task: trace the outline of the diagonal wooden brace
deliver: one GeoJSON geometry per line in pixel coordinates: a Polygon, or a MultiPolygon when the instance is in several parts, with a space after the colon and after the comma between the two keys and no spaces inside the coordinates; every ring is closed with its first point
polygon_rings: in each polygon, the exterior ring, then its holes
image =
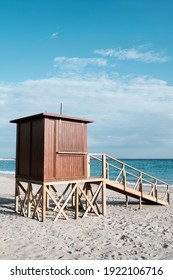
{"type": "MultiPolygon", "coordinates": [[[[52,188],[58,197],[59,199],[58,203],[60,204],[63,200],[65,196],[65,195],[69,188],[71,184],[68,184],[63,193],[62,194],[62,195],[59,194],[53,185],[51,185],[52,188]]],[[[53,211],[56,211],[57,210],[57,206],[56,205],[53,211]]]]}
{"type": "MultiPolygon", "coordinates": [[[[60,211],[61,207],[59,203],[59,202],[56,201],[56,200],[50,191],[46,188],[46,191],[51,199],[52,199],[56,206],[60,211]]],[[[66,220],[68,220],[68,217],[64,211],[62,209],[62,213],[66,220]]]]}
{"type": "Polygon", "coordinates": [[[35,206],[34,212],[32,217],[33,219],[36,215],[36,213],[38,218],[38,213],[39,203],[41,199],[42,194],[43,190],[42,192],[42,186],[40,189],[39,195],[36,201],[35,206]]]}
{"type": "Polygon", "coordinates": [[[95,194],[94,195],[94,196],[91,201],[89,200],[86,194],[80,186],[78,186],[78,187],[81,192],[81,194],[82,192],[89,205],[88,206],[83,216],[83,218],[86,216],[90,208],[92,208],[94,212],[98,217],[99,215],[93,205],[94,200],[97,194],[100,190],[101,189],[101,185],[100,185],[95,194]]]}
{"type": "Polygon", "coordinates": [[[67,204],[70,198],[75,191],[78,186],[77,182],[76,184],[73,185],[75,186],[73,186],[71,191],[68,196],[61,208],[59,212],[55,218],[54,222],[55,221],[57,221],[57,220],[63,211],[67,204]]]}
{"type": "MultiPolygon", "coordinates": [[[[93,197],[91,201],[91,203],[93,206],[92,208],[97,215],[98,217],[98,214],[95,209],[94,207],[95,202],[102,187],[102,182],[101,182],[93,197]]],[[[83,216],[83,218],[86,217],[87,214],[90,209],[90,206],[92,205],[89,205],[85,212],[83,216]]]]}

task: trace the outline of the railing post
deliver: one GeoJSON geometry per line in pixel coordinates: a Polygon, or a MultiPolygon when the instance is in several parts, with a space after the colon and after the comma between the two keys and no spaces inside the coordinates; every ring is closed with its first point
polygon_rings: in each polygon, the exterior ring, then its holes
{"type": "Polygon", "coordinates": [[[154,197],[155,197],[155,193],[156,185],[154,180],[154,183],[151,184],[151,192],[149,194],[154,197]]]}
{"type": "Polygon", "coordinates": [[[158,202],[158,192],[157,185],[158,183],[156,178],[155,180],[155,194],[156,202],[158,202]]]}
{"type": "Polygon", "coordinates": [[[102,156],[102,178],[106,179],[106,156],[104,153],[102,156]]]}
{"type": "Polygon", "coordinates": [[[142,173],[140,173],[139,187],[139,191],[141,192],[141,196],[143,191],[142,178],[142,173]]]}
{"type": "Polygon", "coordinates": [[[109,179],[109,165],[110,164],[106,163],[106,178],[109,179]]]}
{"type": "Polygon", "coordinates": [[[143,208],[142,207],[142,200],[143,192],[142,179],[142,174],[140,171],[140,175],[139,186],[139,191],[141,192],[141,196],[139,198],[139,209],[143,208]]]}
{"type": "Polygon", "coordinates": [[[156,194],[157,190],[156,192],[157,188],[157,179],[155,179],[154,182],[154,196],[157,198],[156,194]]]}
{"type": "Polygon", "coordinates": [[[126,175],[125,166],[123,163],[122,167],[122,171],[123,169],[122,174],[122,182],[125,190],[126,186],[126,175]]]}
{"type": "Polygon", "coordinates": [[[158,202],[158,193],[157,186],[155,191],[156,197],[156,202],[158,202]]]}
{"type": "Polygon", "coordinates": [[[19,197],[20,193],[19,192],[19,188],[18,183],[16,178],[15,183],[15,212],[18,213],[19,207],[19,203],[18,205],[19,201],[19,197]]]}
{"type": "Polygon", "coordinates": [[[79,205],[79,197],[78,188],[78,184],[75,190],[75,219],[78,219],[79,205]]]}
{"type": "Polygon", "coordinates": [[[169,205],[170,203],[170,199],[169,186],[167,184],[167,201],[169,205]]]}
{"type": "Polygon", "coordinates": [[[106,216],[106,186],[105,179],[102,184],[102,215],[105,216],[106,216]]]}

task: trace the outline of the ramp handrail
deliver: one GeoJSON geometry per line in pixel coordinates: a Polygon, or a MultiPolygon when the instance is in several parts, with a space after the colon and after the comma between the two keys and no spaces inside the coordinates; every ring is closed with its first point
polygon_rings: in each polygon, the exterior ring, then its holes
{"type": "Polygon", "coordinates": [[[91,166],[91,159],[97,161],[100,165],[101,172],[99,176],[106,179],[110,179],[114,181],[124,185],[124,187],[128,186],[143,193],[156,198],[170,203],[170,199],[169,186],[171,185],[157,178],[138,169],[133,167],[126,163],[106,154],[97,154],[88,154],[88,161],[89,165],[88,169],[90,174],[92,173],[91,166]],[[111,170],[113,172],[110,172],[110,168],[111,170]]]}

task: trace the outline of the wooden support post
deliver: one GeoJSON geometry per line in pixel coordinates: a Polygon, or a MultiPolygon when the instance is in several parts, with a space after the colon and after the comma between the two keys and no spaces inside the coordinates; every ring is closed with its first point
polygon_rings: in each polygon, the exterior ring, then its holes
{"type": "Polygon", "coordinates": [[[102,156],[102,178],[106,179],[106,156],[104,153],[102,156]]]}
{"type": "MultiPolygon", "coordinates": [[[[46,212],[49,208],[49,196],[47,192],[46,193],[46,212]]],[[[48,191],[49,189],[49,184],[47,187],[48,191]]]]}
{"type": "Polygon", "coordinates": [[[122,181],[124,188],[125,191],[126,187],[126,173],[124,163],[123,165],[122,169],[123,167],[122,177],[122,181]]]}
{"type": "Polygon", "coordinates": [[[31,213],[31,201],[32,201],[31,197],[32,187],[31,183],[28,183],[28,193],[27,208],[27,217],[29,217],[30,219],[31,213]]]}
{"type": "Polygon", "coordinates": [[[125,206],[128,207],[128,195],[124,196],[126,197],[126,201],[125,206]]]}
{"type": "MultiPolygon", "coordinates": [[[[36,196],[41,193],[41,192],[40,188],[39,190],[34,196],[33,191],[32,191],[31,192],[32,201],[34,206],[35,206],[34,212],[35,214],[33,214],[32,218],[34,218],[36,214],[38,221],[39,220],[39,216],[38,211],[40,210],[37,204],[36,196]],[[36,208],[36,212],[35,210],[36,208]]],[[[32,190],[32,187],[31,185],[31,191],[32,190]]]]}
{"type": "MultiPolygon", "coordinates": [[[[40,200],[43,192],[43,186],[41,186],[38,193],[36,194],[38,194],[38,198],[36,199],[35,197],[35,204],[34,202],[35,206],[34,212],[32,218],[35,218],[36,214],[38,219],[39,219],[38,211],[39,207],[40,200]]],[[[43,214],[42,217],[43,219],[43,214]]]]}
{"type": "Polygon", "coordinates": [[[21,212],[19,213],[23,214],[24,217],[25,215],[25,204],[28,198],[29,186],[25,192],[25,195],[23,200],[21,204],[21,212]]]}
{"type": "Polygon", "coordinates": [[[105,179],[102,184],[102,215],[105,216],[106,216],[106,186],[105,179]]]}
{"type": "Polygon", "coordinates": [[[73,192],[72,197],[72,207],[76,206],[75,205],[75,194],[73,192]]]}
{"type": "MultiPolygon", "coordinates": [[[[76,206],[75,205],[75,191],[72,195],[72,207],[76,206]]],[[[75,184],[72,184],[72,190],[74,185],[75,184]]]]}
{"type": "Polygon", "coordinates": [[[106,178],[109,179],[109,165],[110,164],[106,163],[106,178]]]}
{"type": "Polygon", "coordinates": [[[151,187],[152,189],[150,193],[151,196],[155,197],[155,184],[153,184],[155,183],[151,184],[151,187]]]}
{"type": "Polygon", "coordinates": [[[155,190],[156,202],[158,202],[158,192],[157,187],[155,190]]]}
{"type": "MultiPolygon", "coordinates": [[[[86,195],[90,201],[91,194],[91,190],[90,192],[91,188],[91,187],[89,183],[86,183],[86,195]]],[[[87,200],[86,201],[86,210],[88,208],[89,204],[87,200]]]]}
{"type": "Polygon", "coordinates": [[[142,173],[140,173],[139,187],[139,191],[141,192],[141,197],[143,194],[143,190],[142,177],[142,173]]]}
{"type": "Polygon", "coordinates": [[[167,185],[167,201],[170,205],[170,196],[169,189],[169,185],[167,185]]]}
{"type": "Polygon", "coordinates": [[[79,199],[78,186],[77,186],[75,190],[75,219],[78,219],[79,205],[79,199]]]}
{"type": "Polygon", "coordinates": [[[19,209],[19,202],[18,204],[19,200],[19,188],[17,180],[15,180],[15,212],[18,213],[19,209]]]}
{"type": "Polygon", "coordinates": [[[142,207],[142,199],[140,195],[139,200],[139,209],[143,208],[142,207]]]}
{"type": "Polygon", "coordinates": [[[143,191],[142,178],[142,173],[140,173],[139,187],[139,191],[141,192],[141,196],[139,198],[139,209],[143,208],[142,207],[142,201],[143,191]]]}
{"type": "MultiPolygon", "coordinates": [[[[153,193],[153,197],[155,197],[156,199],[157,195],[157,179],[154,179],[154,184],[153,193]]],[[[152,195],[152,194],[151,193],[151,195],[152,195]]]]}
{"type": "Polygon", "coordinates": [[[42,222],[45,222],[46,218],[46,184],[43,184],[42,189],[42,222]]]}

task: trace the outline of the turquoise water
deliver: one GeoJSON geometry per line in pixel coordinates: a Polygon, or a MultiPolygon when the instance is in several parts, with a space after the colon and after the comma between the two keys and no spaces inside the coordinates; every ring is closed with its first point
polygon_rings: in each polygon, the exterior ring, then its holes
{"type": "MultiPolygon", "coordinates": [[[[172,185],[173,185],[173,159],[122,159],[120,160],[140,170],[151,175],[164,181],[172,185]]],[[[0,174],[6,174],[11,175],[15,174],[15,160],[7,160],[1,159],[0,162],[0,174]]],[[[94,176],[100,176],[101,174],[101,164],[97,164],[99,163],[93,160],[91,160],[91,175],[94,176]]],[[[110,169],[110,179],[114,177],[115,173],[114,175],[115,169],[110,169]]]]}
{"type": "Polygon", "coordinates": [[[15,173],[15,160],[13,159],[0,159],[0,174],[14,175],[15,173]]]}
{"type": "MultiPolygon", "coordinates": [[[[123,162],[141,171],[159,179],[169,184],[173,185],[173,159],[119,159],[123,162]]],[[[101,163],[97,162],[99,161],[91,160],[90,167],[91,165],[91,176],[101,177],[102,170],[101,163]]],[[[109,178],[111,179],[115,179],[117,175],[118,177],[119,171],[117,170],[116,172],[115,168],[110,167],[109,170],[109,178]]],[[[131,181],[136,180],[131,176],[127,177],[127,181],[131,181]]],[[[131,168],[126,168],[126,171],[132,172],[131,168]]],[[[133,172],[137,177],[139,174],[139,172],[133,172]]],[[[118,164],[120,165],[116,165],[121,169],[122,168],[122,164],[118,164]]],[[[114,164],[114,162],[109,161],[110,164],[114,164]]],[[[145,176],[142,177],[145,178],[145,176]]]]}

